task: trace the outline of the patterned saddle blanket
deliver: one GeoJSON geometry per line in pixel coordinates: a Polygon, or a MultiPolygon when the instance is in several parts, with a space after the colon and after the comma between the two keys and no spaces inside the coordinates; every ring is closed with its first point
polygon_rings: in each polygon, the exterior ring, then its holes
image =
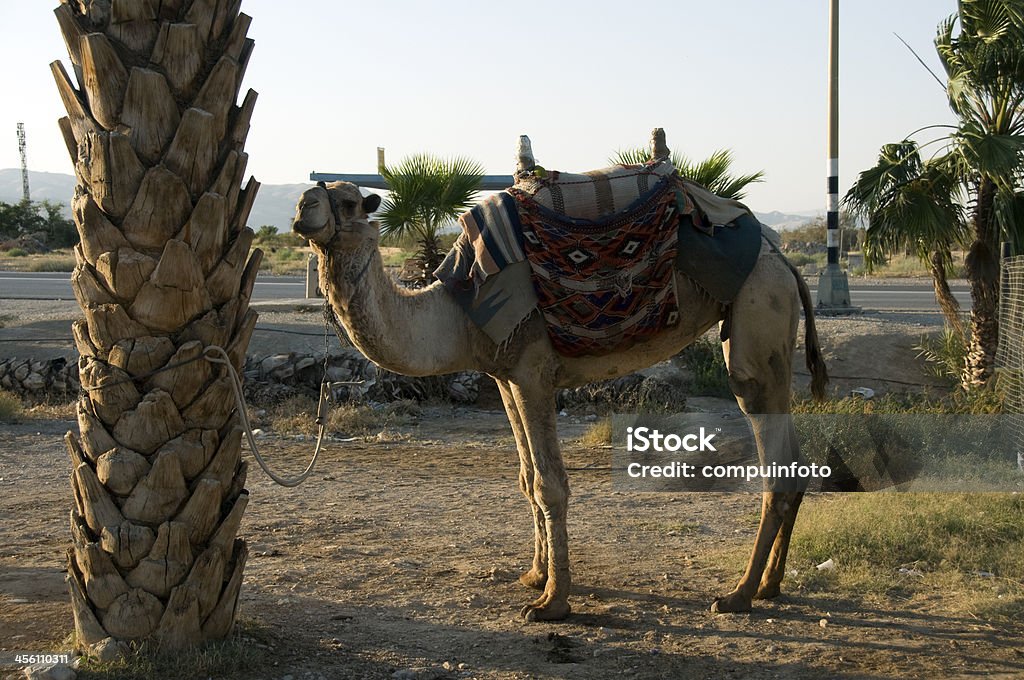
{"type": "Polygon", "coordinates": [[[511,188],[487,199],[460,218],[463,232],[435,274],[479,327],[501,346],[524,320],[538,310],[543,316],[553,347],[563,356],[599,356],[625,349],[679,322],[674,283],[681,261],[697,264],[704,281],[695,282],[726,305],[746,278],[760,249],[760,225],[751,217],[737,220],[732,214],[750,215],[744,206],[719,200],[707,210],[694,201],[686,182],[665,162],[640,166],[620,166],[583,175],[552,174],[543,178],[522,178],[511,188]],[[727,285],[716,285],[715,279],[725,279],[712,269],[710,278],[702,250],[728,263],[727,285]],[[711,218],[729,217],[734,224],[745,223],[745,228],[724,227],[711,218]],[[708,252],[701,242],[716,240],[708,252]],[[681,259],[680,243],[689,251],[681,259]]]}

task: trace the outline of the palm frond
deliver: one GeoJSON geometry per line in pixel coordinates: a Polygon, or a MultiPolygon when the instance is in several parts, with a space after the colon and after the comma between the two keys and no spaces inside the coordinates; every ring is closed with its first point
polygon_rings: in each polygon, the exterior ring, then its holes
{"type": "Polygon", "coordinates": [[[381,174],[389,186],[389,196],[384,200],[379,217],[382,234],[396,239],[413,232],[420,241],[435,240],[439,229],[473,206],[484,172],[480,163],[464,157],[444,158],[422,153],[407,157],[394,166],[381,168],[381,174]]]}
{"type": "MultiPolygon", "coordinates": [[[[672,152],[671,161],[680,175],[704,186],[717,195],[738,200],[745,196],[745,189],[749,184],[764,181],[764,171],[735,176],[731,174],[733,159],[732,153],[726,149],[716,150],[710,157],[694,163],[686,156],[677,152],[672,152]]],[[[617,151],[608,161],[624,165],[642,165],[650,160],[650,151],[641,147],[617,151]]]]}

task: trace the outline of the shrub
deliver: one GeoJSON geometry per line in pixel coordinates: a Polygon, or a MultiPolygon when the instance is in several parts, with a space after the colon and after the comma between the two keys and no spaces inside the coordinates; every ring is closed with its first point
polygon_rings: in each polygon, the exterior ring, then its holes
{"type": "Polygon", "coordinates": [[[8,257],[25,257],[29,254],[24,249],[20,248],[13,248],[5,252],[8,257]]]}
{"type": "Polygon", "coordinates": [[[686,366],[693,374],[691,388],[693,396],[731,397],[732,393],[728,380],[728,373],[721,347],[717,341],[706,335],[683,350],[678,356],[678,360],[686,366]]]}
{"type": "Polygon", "coordinates": [[[968,350],[964,337],[947,326],[938,337],[922,336],[918,345],[914,346],[918,357],[925,360],[925,372],[940,379],[949,380],[952,385],[960,382],[960,376],[964,369],[968,350]]]}
{"type": "Polygon", "coordinates": [[[0,389],[0,422],[14,422],[18,420],[22,413],[23,408],[21,400],[17,395],[0,389]]]}

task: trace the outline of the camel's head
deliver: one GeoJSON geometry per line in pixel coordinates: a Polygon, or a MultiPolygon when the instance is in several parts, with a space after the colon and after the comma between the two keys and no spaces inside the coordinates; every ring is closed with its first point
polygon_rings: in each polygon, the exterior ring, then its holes
{"type": "Polygon", "coordinates": [[[376,241],[379,237],[378,225],[367,217],[379,207],[382,198],[374,194],[363,197],[356,185],[346,182],[320,183],[305,191],[298,201],[293,227],[295,233],[321,248],[352,250],[368,240],[376,241]]]}

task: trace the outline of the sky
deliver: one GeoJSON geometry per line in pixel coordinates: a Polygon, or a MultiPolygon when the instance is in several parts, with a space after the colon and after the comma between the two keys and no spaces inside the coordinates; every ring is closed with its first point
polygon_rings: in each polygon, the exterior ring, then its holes
{"type": "MultiPolygon", "coordinates": [[[[254,18],[249,35],[256,43],[239,99],[250,87],[259,93],[248,141],[249,171],[262,183],[305,183],[311,172],[375,173],[377,147],[384,147],[389,163],[418,152],[475,158],[491,174],[511,174],[519,134],[529,134],[537,161],[548,168],[576,173],[605,166],[616,149],[646,145],[652,127],[664,127],[669,147],[697,160],[723,147],[733,151],[735,172],[765,171],[765,182],[750,187],[745,202],[758,212],[824,211],[826,203],[828,0],[650,0],[644,3],[597,0],[559,0],[546,4],[458,0],[352,2],[348,0],[243,0],[242,11],[254,18]]],[[[840,189],[844,193],[859,172],[874,164],[881,144],[898,141],[922,126],[952,122],[943,89],[896,36],[900,36],[941,76],[932,41],[939,21],[956,10],[956,0],[842,0],[840,12],[840,189]]],[[[1,0],[0,5],[0,58],[4,95],[0,103],[0,168],[20,167],[15,124],[25,122],[30,170],[73,173],[56,121],[64,114],[48,65],[56,59],[71,67],[52,10],[59,2],[1,0]]]]}

